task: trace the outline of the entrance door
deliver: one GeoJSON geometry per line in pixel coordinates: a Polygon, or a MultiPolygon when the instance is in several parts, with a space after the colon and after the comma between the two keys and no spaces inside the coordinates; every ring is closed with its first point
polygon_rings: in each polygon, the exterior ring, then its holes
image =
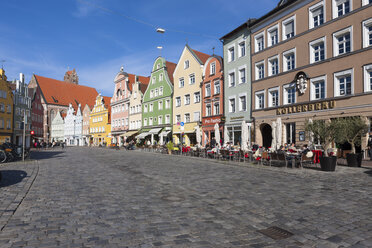
{"type": "Polygon", "coordinates": [[[265,123],[266,124],[262,124],[261,129],[262,138],[263,142],[262,146],[267,148],[271,147],[272,141],[272,129],[270,125],[265,123]]]}

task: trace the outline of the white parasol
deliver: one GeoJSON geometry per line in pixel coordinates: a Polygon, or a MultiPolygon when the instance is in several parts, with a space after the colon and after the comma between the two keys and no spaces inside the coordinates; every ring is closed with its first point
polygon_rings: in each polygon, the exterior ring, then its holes
{"type": "Polygon", "coordinates": [[[272,124],[272,140],[271,147],[275,149],[277,149],[277,126],[275,121],[273,121],[272,124]]]}
{"type": "Polygon", "coordinates": [[[200,147],[201,140],[201,136],[200,127],[198,126],[195,127],[196,131],[196,136],[197,146],[200,147]]]}
{"type": "Polygon", "coordinates": [[[281,118],[277,118],[276,124],[277,132],[276,137],[277,135],[277,149],[279,149],[282,144],[282,123],[281,118]]]}
{"type": "Polygon", "coordinates": [[[216,144],[219,148],[220,145],[220,137],[219,126],[217,122],[214,127],[215,136],[216,144]]]}
{"type": "Polygon", "coordinates": [[[227,127],[228,126],[224,126],[224,142],[223,146],[226,146],[229,141],[230,141],[229,138],[229,133],[227,127]]]}
{"type": "Polygon", "coordinates": [[[249,132],[247,123],[244,121],[242,121],[241,132],[241,150],[246,151],[248,150],[248,132],[249,132]]]}

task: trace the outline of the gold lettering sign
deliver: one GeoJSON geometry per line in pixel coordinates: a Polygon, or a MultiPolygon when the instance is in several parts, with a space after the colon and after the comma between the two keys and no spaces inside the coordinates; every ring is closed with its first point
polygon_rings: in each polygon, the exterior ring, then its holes
{"type": "Polygon", "coordinates": [[[294,113],[306,112],[310,111],[319,110],[332,109],[336,106],[336,102],[333,100],[331,101],[326,101],[318,103],[312,104],[306,104],[295,106],[287,107],[283,108],[279,108],[276,110],[276,114],[279,115],[294,113]]]}

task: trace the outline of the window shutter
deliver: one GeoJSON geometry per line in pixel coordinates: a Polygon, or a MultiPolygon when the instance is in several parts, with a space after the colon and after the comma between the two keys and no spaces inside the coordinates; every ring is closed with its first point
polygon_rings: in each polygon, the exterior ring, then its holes
{"type": "Polygon", "coordinates": [[[294,29],[294,22],[292,21],[286,24],[285,25],[285,34],[287,35],[291,33],[293,33],[294,29]]]}

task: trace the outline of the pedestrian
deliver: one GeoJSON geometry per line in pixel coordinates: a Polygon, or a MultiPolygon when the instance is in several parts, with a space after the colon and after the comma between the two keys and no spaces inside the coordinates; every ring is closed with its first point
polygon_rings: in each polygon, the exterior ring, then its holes
{"type": "Polygon", "coordinates": [[[372,133],[370,133],[367,146],[368,146],[368,151],[371,162],[372,160],[372,133]]]}
{"type": "Polygon", "coordinates": [[[216,140],[214,136],[211,141],[211,147],[214,148],[216,144],[216,140]]]}

